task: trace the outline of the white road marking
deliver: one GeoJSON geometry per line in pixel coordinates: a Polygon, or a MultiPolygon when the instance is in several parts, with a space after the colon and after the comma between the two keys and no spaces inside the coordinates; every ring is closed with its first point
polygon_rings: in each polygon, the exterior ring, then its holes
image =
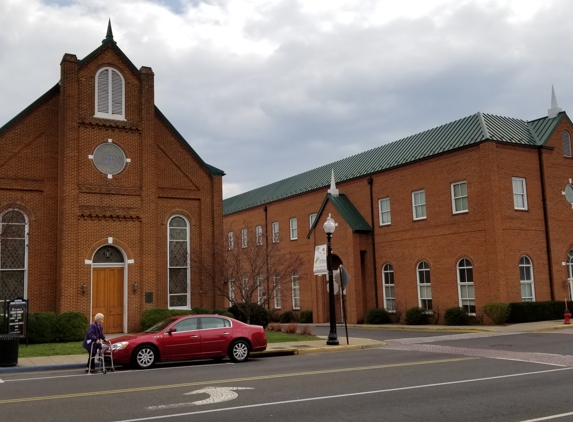
{"type": "Polygon", "coordinates": [[[521,422],[535,422],[549,420],[554,419],[561,418],[573,415],[573,412],[568,412],[570,413],[565,413],[547,416],[545,417],[535,419],[531,419],[523,421],[521,422]]]}
{"type": "Polygon", "coordinates": [[[289,404],[322,400],[327,400],[366,395],[418,389],[460,384],[517,377],[565,371],[571,370],[573,368],[561,368],[517,374],[513,374],[481,378],[420,385],[361,392],[343,394],[308,398],[256,404],[215,409],[176,414],[149,417],[116,421],[119,422],[136,422],[171,418],[210,413],[231,411],[245,409],[270,406],[289,404]]]}
{"type": "Polygon", "coordinates": [[[1,379],[0,380],[0,384],[3,383],[5,382],[1,379]]]}
{"type": "Polygon", "coordinates": [[[202,389],[183,394],[185,395],[208,394],[209,398],[200,401],[181,403],[168,405],[152,406],[147,408],[147,410],[158,410],[190,406],[210,404],[218,403],[233,400],[237,398],[238,394],[233,391],[236,390],[249,390],[254,388],[248,387],[207,387],[202,389]]]}

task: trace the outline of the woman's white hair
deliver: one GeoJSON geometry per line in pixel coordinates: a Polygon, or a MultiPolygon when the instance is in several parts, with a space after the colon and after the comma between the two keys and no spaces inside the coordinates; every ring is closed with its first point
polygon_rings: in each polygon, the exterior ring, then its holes
{"type": "Polygon", "coordinates": [[[94,320],[96,321],[101,320],[103,320],[104,316],[102,313],[97,313],[95,316],[94,320]]]}

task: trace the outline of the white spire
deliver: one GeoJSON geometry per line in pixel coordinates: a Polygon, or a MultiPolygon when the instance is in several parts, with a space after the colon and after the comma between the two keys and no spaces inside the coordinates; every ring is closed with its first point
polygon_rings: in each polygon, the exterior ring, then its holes
{"type": "Polygon", "coordinates": [[[557,116],[562,110],[562,109],[558,107],[557,101],[553,85],[552,86],[551,107],[548,111],[548,116],[549,118],[553,118],[557,116]]]}
{"type": "Polygon", "coordinates": [[[334,197],[338,197],[339,195],[339,191],[336,187],[335,182],[334,171],[332,168],[331,182],[331,186],[328,192],[330,194],[334,197]]]}

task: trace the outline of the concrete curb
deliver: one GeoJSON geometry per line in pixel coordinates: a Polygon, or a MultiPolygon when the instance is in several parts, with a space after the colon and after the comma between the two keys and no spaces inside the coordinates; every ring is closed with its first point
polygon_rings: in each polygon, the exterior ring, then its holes
{"type": "Polygon", "coordinates": [[[69,364],[41,365],[35,366],[20,366],[4,367],[0,367],[0,374],[4,373],[23,372],[50,371],[48,370],[77,369],[85,368],[87,364],[75,363],[71,363],[69,364]]]}

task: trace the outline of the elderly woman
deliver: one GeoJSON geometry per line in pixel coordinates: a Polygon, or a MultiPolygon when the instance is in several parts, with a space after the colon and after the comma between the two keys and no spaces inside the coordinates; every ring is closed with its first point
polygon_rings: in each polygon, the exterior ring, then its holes
{"type": "Polygon", "coordinates": [[[93,363],[94,359],[93,359],[99,349],[101,349],[101,340],[106,341],[106,338],[103,333],[103,329],[102,322],[103,324],[104,315],[100,313],[95,315],[94,322],[91,323],[87,332],[84,340],[82,346],[88,351],[89,355],[86,371],[86,373],[90,371],[94,371],[93,363]]]}

